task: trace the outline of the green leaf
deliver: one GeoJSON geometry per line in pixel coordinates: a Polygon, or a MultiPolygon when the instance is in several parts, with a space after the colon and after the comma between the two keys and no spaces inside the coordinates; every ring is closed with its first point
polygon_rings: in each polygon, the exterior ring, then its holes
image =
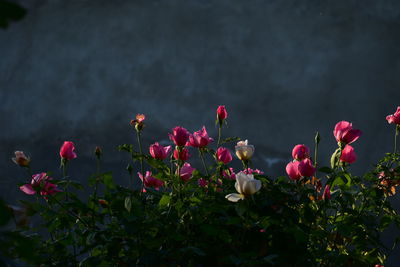
{"type": "Polygon", "coordinates": [[[111,173],[105,173],[107,174],[103,174],[103,182],[104,184],[107,188],[108,189],[112,190],[116,188],[116,186],[111,173]]]}
{"type": "Polygon", "coordinates": [[[317,170],[320,172],[327,173],[329,173],[327,174],[332,173],[333,170],[330,168],[326,166],[322,167],[317,170]]]}
{"type": "Polygon", "coordinates": [[[130,196],[127,196],[125,199],[124,204],[125,208],[129,213],[131,210],[132,204],[132,200],[130,196]]]}
{"type": "Polygon", "coordinates": [[[340,148],[337,148],[333,154],[332,154],[330,162],[331,163],[331,167],[333,170],[336,166],[337,162],[338,162],[341,151],[340,148]]]}
{"type": "Polygon", "coordinates": [[[169,205],[170,203],[171,197],[168,195],[163,195],[159,202],[159,207],[163,208],[169,205]]]}

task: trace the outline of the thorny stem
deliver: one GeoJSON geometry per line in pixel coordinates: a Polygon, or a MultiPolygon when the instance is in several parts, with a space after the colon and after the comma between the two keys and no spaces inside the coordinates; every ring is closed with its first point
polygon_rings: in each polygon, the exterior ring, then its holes
{"type": "Polygon", "coordinates": [[[219,123],[218,131],[218,135],[217,148],[218,149],[220,144],[221,138],[221,133],[222,125],[223,124],[219,123]]]}
{"type": "Polygon", "coordinates": [[[199,149],[199,154],[202,161],[202,163],[206,172],[207,176],[209,176],[209,173],[206,165],[205,162],[203,153],[204,153],[202,149],[200,147],[199,149]]]}

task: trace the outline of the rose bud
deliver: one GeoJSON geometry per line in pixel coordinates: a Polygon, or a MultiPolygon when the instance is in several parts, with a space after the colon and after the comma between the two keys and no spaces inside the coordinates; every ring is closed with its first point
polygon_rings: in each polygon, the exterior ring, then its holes
{"type": "Polygon", "coordinates": [[[204,125],[203,128],[200,130],[195,132],[191,135],[189,137],[189,145],[193,147],[201,148],[206,147],[209,143],[213,141],[213,139],[209,137],[205,127],[204,125]]]}
{"type": "Polygon", "coordinates": [[[180,151],[179,151],[176,149],[174,150],[173,157],[177,160],[187,161],[189,159],[190,155],[188,149],[184,148],[180,151]]]}
{"type": "Polygon", "coordinates": [[[170,140],[174,142],[176,146],[180,146],[181,147],[185,146],[185,145],[189,138],[189,133],[185,128],[178,126],[173,129],[173,133],[169,135],[170,140]]]}
{"type": "Polygon", "coordinates": [[[70,160],[76,158],[77,156],[75,152],[73,151],[75,150],[74,143],[70,141],[65,141],[62,146],[59,153],[61,158],[64,159],[70,160]]]}
{"type": "Polygon", "coordinates": [[[309,160],[308,158],[301,161],[299,161],[298,170],[301,176],[305,177],[309,177],[313,176],[316,170],[313,165],[310,159],[309,160]]]}
{"type": "Polygon", "coordinates": [[[107,207],[109,205],[108,201],[107,201],[103,199],[98,199],[98,203],[103,207],[107,207]]]}
{"type": "Polygon", "coordinates": [[[293,162],[289,162],[286,167],[286,171],[290,179],[294,180],[298,180],[301,176],[301,175],[298,170],[298,167],[300,162],[299,161],[295,161],[293,162]]]}
{"type": "Polygon", "coordinates": [[[236,176],[235,188],[239,194],[235,193],[228,194],[225,198],[229,200],[229,201],[236,202],[248,196],[252,195],[261,189],[261,181],[254,179],[254,176],[250,174],[246,174],[242,172],[239,172],[236,176]]]}
{"type": "Polygon", "coordinates": [[[97,146],[96,146],[95,150],[95,154],[97,158],[100,158],[102,155],[102,151],[101,147],[97,146]]]}
{"type": "Polygon", "coordinates": [[[192,174],[195,169],[196,168],[192,168],[190,164],[186,162],[180,169],[180,178],[185,182],[187,182],[192,176],[192,174]]]}
{"type": "Polygon", "coordinates": [[[156,159],[162,160],[166,159],[171,149],[171,146],[162,147],[164,146],[162,146],[157,142],[151,145],[150,144],[149,151],[151,156],[156,159]]]}
{"type": "Polygon", "coordinates": [[[224,105],[220,105],[217,109],[217,119],[220,123],[228,117],[228,114],[226,110],[224,105]]]}
{"type": "Polygon", "coordinates": [[[309,158],[309,148],[303,144],[299,144],[295,146],[292,151],[292,155],[293,159],[300,160],[302,160],[306,158],[309,158]]]}
{"type": "Polygon", "coordinates": [[[322,198],[327,200],[331,199],[331,197],[330,186],[328,185],[326,185],[323,193],[322,198]]]}
{"type": "Polygon", "coordinates": [[[357,129],[353,129],[352,125],[353,124],[346,121],[339,121],[335,126],[333,133],[338,143],[350,144],[354,142],[362,135],[361,131],[357,129]]]}
{"type": "Polygon", "coordinates": [[[253,145],[248,145],[248,140],[244,140],[246,141],[239,141],[235,147],[236,154],[239,159],[243,161],[246,161],[250,159],[254,153],[255,149],[253,145]]]}
{"type": "Polygon", "coordinates": [[[400,125],[400,106],[399,106],[394,114],[390,115],[387,116],[386,119],[390,125],[391,124],[393,123],[399,125],[400,125]]]}
{"type": "Polygon", "coordinates": [[[224,162],[222,163],[227,164],[232,161],[232,156],[230,151],[229,150],[229,149],[223,147],[219,147],[216,154],[217,160],[220,162],[224,162]]]}
{"type": "Polygon", "coordinates": [[[23,151],[15,151],[15,158],[12,158],[13,162],[22,167],[28,167],[30,163],[30,158],[25,155],[23,151]]]}
{"type": "Polygon", "coordinates": [[[340,161],[349,163],[351,164],[355,162],[357,157],[353,147],[349,145],[346,145],[344,149],[343,148],[342,153],[340,157],[340,161]]]}

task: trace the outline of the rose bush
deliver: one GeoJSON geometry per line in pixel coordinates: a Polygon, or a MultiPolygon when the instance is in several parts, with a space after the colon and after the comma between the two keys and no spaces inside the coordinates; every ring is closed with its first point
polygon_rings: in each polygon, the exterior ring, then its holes
{"type": "MultiPolygon", "coordinates": [[[[120,145],[119,150],[127,153],[130,187],[115,184],[112,173],[101,171],[102,151],[100,147],[95,148],[96,171],[89,179],[88,199],[78,197],[85,188],[68,176],[68,168],[74,168],[72,159],[79,160],[73,143],[67,140],[60,149],[62,175],[47,173],[43,171],[33,175],[30,168],[37,168],[23,152],[17,151],[13,160],[27,172],[26,180],[20,182],[21,194],[26,193],[32,199],[20,202],[20,207],[12,207],[0,200],[0,225],[9,225],[0,234],[0,261],[5,265],[18,262],[31,265],[52,266],[230,266],[234,265],[255,266],[382,266],[399,239],[393,240],[393,244],[384,244],[380,236],[390,225],[400,228],[400,217],[389,201],[400,181],[400,155],[396,153],[396,141],[394,153],[388,153],[369,171],[359,178],[349,171],[350,164],[356,164],[355,147],[349,146],[361,137],[361,131],[353,128],[351,123],[343,120],[335,125],[333,134],[338,144],[332,155],[329,167],[317,161],[319,134],[315,137],[314,158],[305,144],[297,145],[287,154],[293,158],[286,166],[287,176],[270,177],[252,166],[251,159],[256,147],[238,138],[222,138],[222,131],[228,115],[225,106],[218,106],[217,111],[218,142],[214,143],[204,127],[193,133],[178,125],[169,135],[172,146],[162,146],[156,141],[146,150],[142,149],[141,136],[145,131],[145,115],[139,114],[130,122],[137,136],[137,143],[120,145]],[[189,150],[198,150],[202,164],[201,168],[190,163],[189,150]],[[230,165],[233,160],[242,160],[243,169],[233,169],[230,165]],[[234,148],[238,159],[234,159],[230,151],[234,148]],[[17,218],[24,217],[22,224],[17,218]],[[29,223],[31,216],[36,218],[29,223]]],[[[397,123],[397,112],[387,121],[397,123]]]]}

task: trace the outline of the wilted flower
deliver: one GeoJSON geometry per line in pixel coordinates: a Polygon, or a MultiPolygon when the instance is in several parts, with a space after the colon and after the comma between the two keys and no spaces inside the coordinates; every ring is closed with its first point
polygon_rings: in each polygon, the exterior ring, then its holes
{"type": "Polygon", "coordinates": [[[362,135],[361,131],[357,129],[353,129],[352,124],[352,123],[345,121],[339,121],[335,126],[333,133],[337,141],[346,144],[350,144],[354,142],[362,135]]]}
{"type": "Polygon", "coordinates": [[[144,114],[137,114],[134,120],[131,120],[130,124],[134,127],[137,132],[141,131],[144,127],[145,126],[144,121],[146,117],[144,114]]]}
{"type": "Polygon", "coordinates": [[[232,161],[232,156],[230,151],[229,150],[229,149],[223,147],[219,147],[216,154],[217,160],[224,163],[225,164],[227,164],[232,161]]]}
{"type": "Polygon", "coordinates": [[[204,125],[203,128],[200,130],[195,132],[191,135],[189,137],[189,145],[193,147],[201,148],[206,147],[209,143],[213,141],[213,139],[209,137],[205,127],[204,125]]]}
{"type": "Polygon", "coordinates": [[[77,157],[76,153],[73,151],[75,150],[74,143],[70,141],[65,141],[60,149],[60,153],[59,153],[61,158],[64,159],[69,160],[73,159],[77,157]]]}
{"type": "Polygon", "coordinates": [[[229,194],[224,197],[230,201],[235,202],[236,202],[248,196],[252,195],[261,189],[261,181],[254,179],[254,176],[250,174],[246,174],[242,172],[240,172],[236,175],[236,179],[235,188],[238,193],[233,193],[229,194]]]}
{"type": "Polygon", "coordinates": [[[178,149],[175,149],[173,155],[176,160],[188,161],[187,160],[189,159],[190,155],[189,150],[187,148],[183,148],[180,152],[178,149]]]}
{"type": "Polygon", "coordinates": [[[399,125],[400,125],[400,106],[399,106],[394,114],[390,115],[387,116],[386,119],[390,125],[391,124],[393,123],[399,125]]]}
{"type": "Polygon", "coordinates": [[[302,160],[309,157],[309,152],[310,152],[308,147],[303,144],[299,144],[295,146],[292,151],[292,155],[293,159],[300,160],[302,160]]]}
{"type": "Polygon", "coordinates": [[[187,182],[192,176],[192,174],[195,169],[191,167],[191,165],[187,162],[183,164],[183,165],[180,169],[180,177],[183,181],[187,182]]]}
{"type": "Polygon", "coordinates": [[[144,184],[144,186],[150,188],[150,187],[155,189],[157,190],[164,185],[164,182],[154,177],[152,177],[152,172],[148,171],[146,171],[146,173],[145,178],[139,171],[138,174],[139,178],[141,179],[144,184]]]}
{"type": "Polygon", "coordinates": [[[188,140],[190,134],[185,128],[178,126],[173,129],[173,133],[169,135],[170,140],[174,142],[176,146],[185,146],[185,145],[188,140]]]}
{"type": "Polygon", "coordinates": [[[254,153],[255,149],[253,145],[249,145],[247,140],[244,141],[239,141],[235,147],[236,154],[239,159],[243,161],[245,161],[251,159],[251,158],[254,153]]]}
{"type": "Polygon", "coordinates": [[[223,177],[231,180],[235,180],[236,179],[236,175],[233,169],[234,168],[230,168],[226,170],[224,170],[222,171],[222,175],[223,177]]]}
{"type": "Polygon", "coordinates": [[[349,163],[351,164],[355,162],[357,157],[355,151],[354,153],[354,148],[350,145],[346,145],[344,149],[343,149],[340,157],[340,161],[349,163]]]}
{"type": "Polygon", "coordinates": [[[40,191],[40,194],[45,196],[48,195],[52,195],[58,192],[62,192],[57,187],[55,184],[48,182],[53,179],[45,174],[47,173],[40,173],[32,176],[32,179],[30,184],[25,184],[21,186],[20,185],[20,190],[27,194],[32,195],[33,195],[38,191],[36,190],[40,191]]]}
{"type": "Polygon", "coordinates": [[[167,156],[171,149],[171,146],[162,147],[164,146],[162,146],[157,142],[151,145],[150,144],[149,150],[150,154],[153,158],[162,160],[166,159],[167,156]]]}
{"type": "Polygon", "coordinates": [[[28,167],[30,163],[30,158],[25,155],[23,151],[15,151],[15,158],[12,158],[13,162],[22,167],[28,167]]]}
{"type": "Polygon", "coordinates": [[[220,123],[228,117],[228,114],[224,105],[220,105],[219,107],[218,105],[217,112],[217,119],[220,123]]]}

